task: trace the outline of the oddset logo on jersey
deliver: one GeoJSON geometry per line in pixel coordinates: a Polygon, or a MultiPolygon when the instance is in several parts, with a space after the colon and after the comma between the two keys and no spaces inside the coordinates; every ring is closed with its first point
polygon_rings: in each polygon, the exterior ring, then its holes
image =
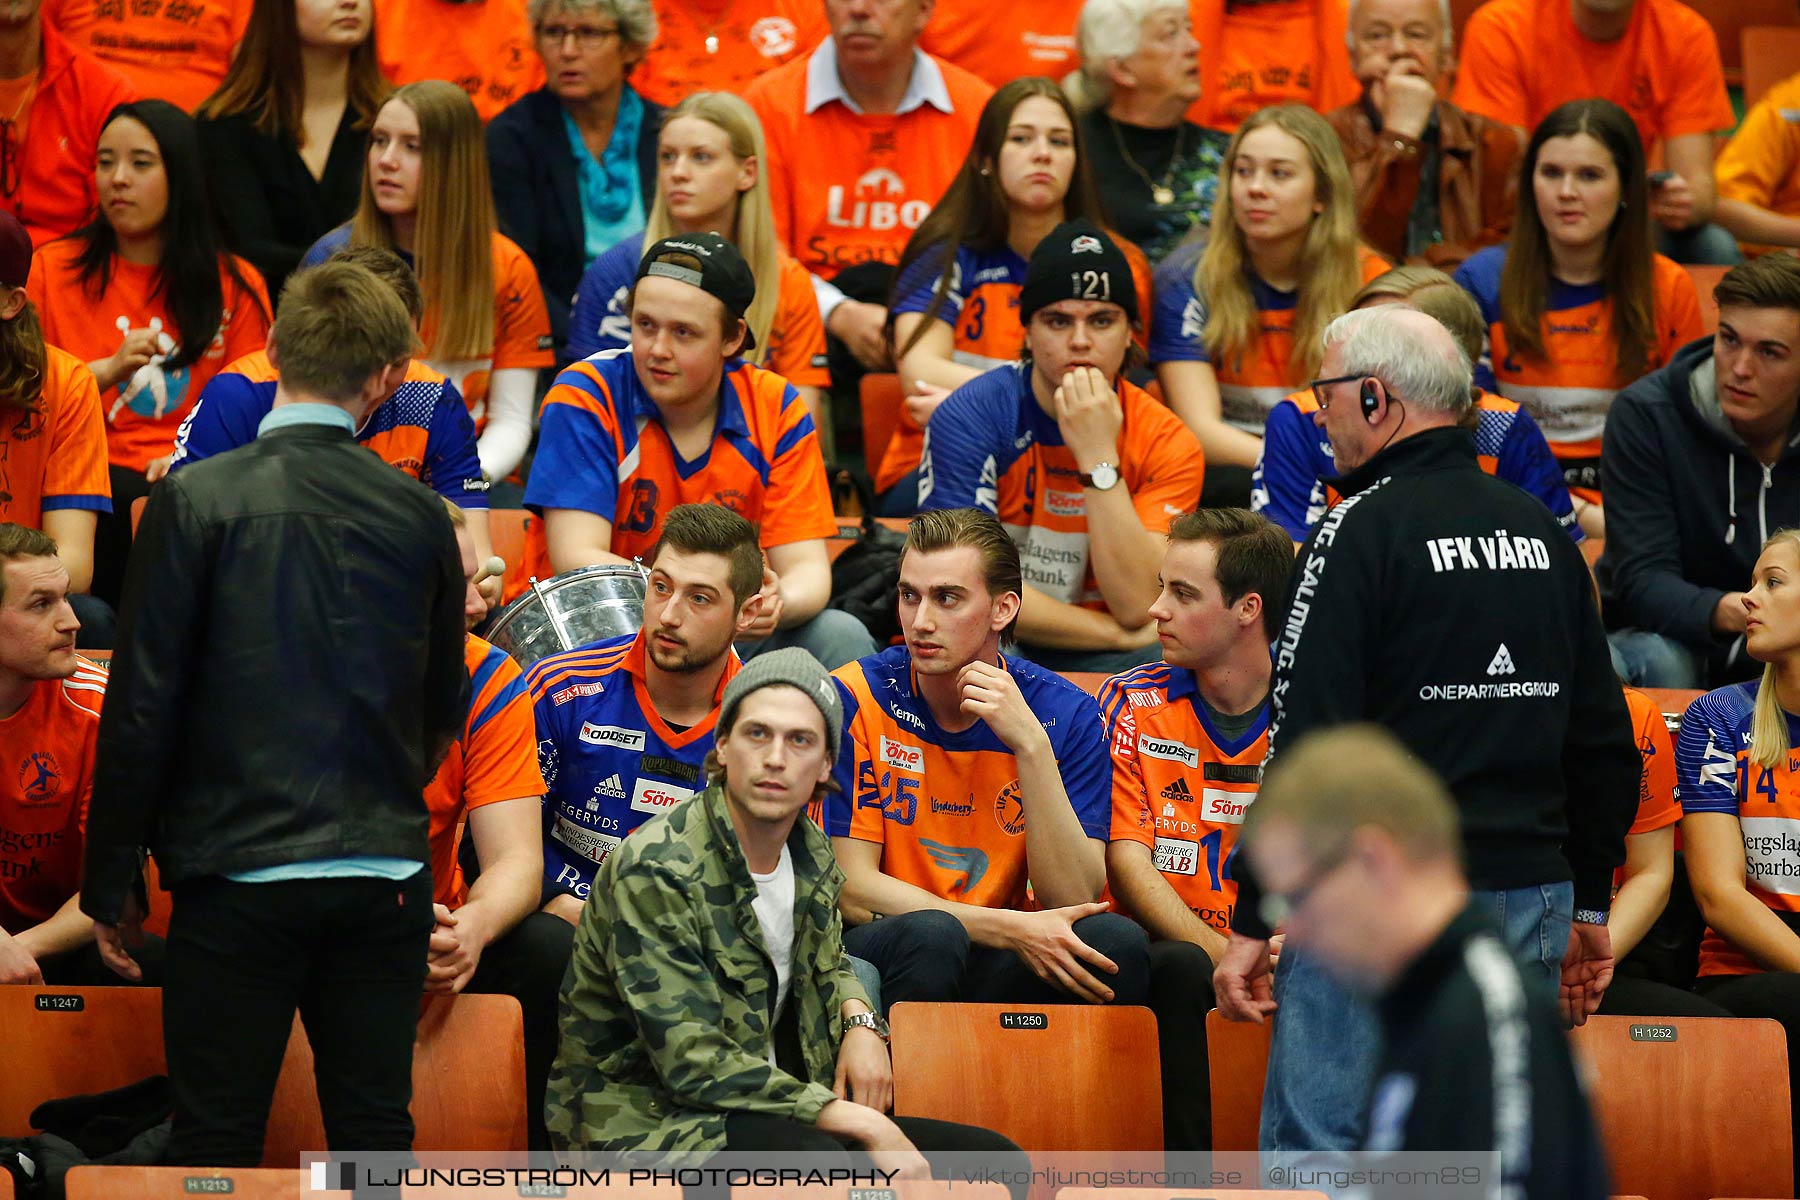
{"type": "Polygon", "coordinates": [[[1138,751],[1144,756],[1182,763],[1191,768],[1197,768],[1199,764],[1199,755],[1197,749],[1173,740],[1154,737],[1146,734],[1140,734],[1137,744],[1138,751]]]}
{"type": "Polygon", "coordinates": [[[682,801],[691,798],[695,793],[690,790],[648,779],[638,779],[630,803],[631,810],[655,814],[666,812],[682,801]]]}
{"type": "Polygon", "coordinates": [[[605,745],[627,750],[642,751],[646,744],[646,734],[642,731],[625,729],[617,727],[596,725],[590,722],[584,722],[578,736],[581,742],[597,745],[605,745]]]}

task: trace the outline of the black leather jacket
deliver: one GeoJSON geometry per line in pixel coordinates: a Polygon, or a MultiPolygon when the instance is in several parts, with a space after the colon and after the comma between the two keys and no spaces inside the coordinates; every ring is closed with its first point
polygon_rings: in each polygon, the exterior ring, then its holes
{"type": "Polygon", "coordinates": [[[99,921],[115,923],[137,870],[138,846],[153,850],[165,885],[219,873],[356,854],[427,860],[428,817],[422,792],[436,757],[465,721],[469,683],[462,658],[464,577],[453,531],[439,497],[370,454],[339,427],[290,425],[166,479],[153,492],[132,549],[110,686],[100,725],[81,907],[99,921]]]}

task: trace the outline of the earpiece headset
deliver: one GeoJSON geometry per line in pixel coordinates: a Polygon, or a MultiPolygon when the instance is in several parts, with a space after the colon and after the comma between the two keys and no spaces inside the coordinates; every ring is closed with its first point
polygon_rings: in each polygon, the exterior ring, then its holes
{"type": "Polygon", "coordinates": [[[1365,419],[1373,420],[1380,403],[1379,394],[1374,380],[1370,379],[1363,382],[1360,391],[1360,407],[1365,419]]]}

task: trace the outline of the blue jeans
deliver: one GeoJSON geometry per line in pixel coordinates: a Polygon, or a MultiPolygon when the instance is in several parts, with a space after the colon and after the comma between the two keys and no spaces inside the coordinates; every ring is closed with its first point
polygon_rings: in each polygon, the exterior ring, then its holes
{"type": "Polygon", "coordinates": [[[786,629],[779,629],[759,641],[737,643],[736,648],[741,658],[747,660],[774,649],[797,646],[807,651],[829,671],[877,652],[877,646],[867,628],[856,618],[841,610],[826,608],[805,623],[786,629]]]}
{"type": "MultiPolygon", "coordinates": [[[[1273,985],[1278,1007],[1268,1066],[1259,1138],[1260,1149],[1267,1152],[1348,1151],[1362,1146],[1364,1110],[1381,1056],[1381,1029],[1371,998],[1343,985],[1316,957],[1290,944],[1284,949],[1273,985]]],[[[1554,991],[1568,943],[1573,910],[1573,884],[1563,883],[1472,893],[1472,901],[1488,907],[1514,955],[1527,967],[1524,977],[1554,991]]]]}
{"type": "Polygon", "coordinates": [[[1626,683],[1636,687],[1694,689],[1703,687],[1704,664],[1699,656],[1683,644],[1660,634],[1638,629],[1625,629],[1608,634],[1608,643],[1614,670],[1626,683]]]}
{"type": "Polygon", "coordinates": [[[1671,231],[1661,226],[1655,226],[1658,252],[1680,264],[1732,266],[1744,261],[1736,238],[1718,224],[1707,223],[1677,232],[1671,231]]]}
{"type": "Polygon", "coordinates": [[[884,1012],[881,1001],[881,977],[876,967],[868,961],[852,955],[847,955],[850,965],[857,980],[863,987],[868,997],[871,1008],[877,1012],[884,1012]]]}

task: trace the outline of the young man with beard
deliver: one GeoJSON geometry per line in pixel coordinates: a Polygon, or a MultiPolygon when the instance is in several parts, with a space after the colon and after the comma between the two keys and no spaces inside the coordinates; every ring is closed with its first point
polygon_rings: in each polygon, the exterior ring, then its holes
{"type": "Polygon", "coordinates": [[[537,723],[540,764],[545,782],[544,910],[576,923],[598,866],[632,829],[699,791],[723,690],[742,665],[731,645],[759,616],[764,563],[753,525],[718,504],[686,504],[670,510],[650,560],[642,628],[638,634],[607,639],[541,660],[526,674],[537,723]]]}

